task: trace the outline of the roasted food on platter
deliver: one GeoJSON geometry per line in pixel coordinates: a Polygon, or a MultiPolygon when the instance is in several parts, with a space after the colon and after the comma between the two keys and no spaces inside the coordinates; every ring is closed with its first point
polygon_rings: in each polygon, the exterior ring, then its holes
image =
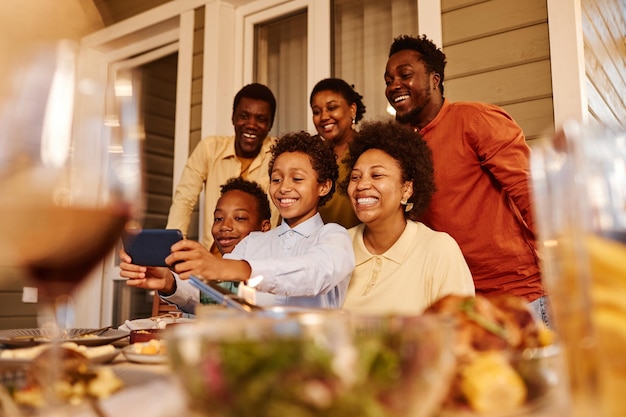
{"type": "Polygon", "coordinates": [[[51,382],[51,376],[57,375],[51,367],[55,359],[53,348],[48,346],[39,353],[30,363],[27,372],[27,378],[24,384],[13,388],[13,397],[16,403],[23,406],[35,408],[43,406],[47,394],[54,396],[60,401],[70,404],[79,404],[86,400],[106,398],[123,387],[122,382],[113,372],[110,368],[101,367],[97,368],[92,367],[87,356],[78,350],[66,347],[59,346],[61,360],[60,377],[51,382]]]}
{"type": "Polygon", "coordinates": [[[482,296],[470,297],[451,295],[439,300],[429,307],[424,313],[450,317],[455,321],[456,331],[455,353],[457,360],[457,370],[444,408],[468,410],[478,413],[507,413],[526,407],[548,395],[558,379],[558,352],[553,333],[533,317],[526,305],[526,300],[511,296],[486,297],[482,296]]]}

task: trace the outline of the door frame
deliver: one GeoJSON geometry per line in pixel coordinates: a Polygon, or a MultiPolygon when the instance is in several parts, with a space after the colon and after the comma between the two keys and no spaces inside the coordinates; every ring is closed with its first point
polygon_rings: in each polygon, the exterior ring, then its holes
{"type": "MultiPolygon", "coordinates": [[[[158,59],[178,51],[178,63],[175,134],[175,178],[179,178],[188,154],[188,143],[190,123],[194,20],[195,9],[204,6],[207,0],[176,0],[83,37],[80,44],[79,71],[81,75],[100,81],[106,80],[110,72],[120,67],[135,67],[158,59]]],[[[112,324],[114,283],[120,279],[117,254],[112,252],[103,260],[77,292],[75,298],[77,327],[98,327],[112,324]]],[[[93,100],[86,109],[81,109],[83,114],[103,114],[104,97],[100,100],[93,100]]]]}
{"type": "MultiPolygon", "coordinates": [[[[277,19],[295,12],[307,9],[307,91],[311,91],[314,86],[318,81],[331,75],[331,0],[299,0],[285,1],[278,0],[270,1],[264,0],[250,3],[236,9],[235,34],[235,45],[243,45],[241,53],[235,55],[234,72],[241,86],[253,82],[255,34],[255,25],[277,19]]],[[[315,131],[311,118],[307,118],[307,130],[315,131]]],[[[308,109],[308,97],[302,97],[306,102],[308,109]]]]}

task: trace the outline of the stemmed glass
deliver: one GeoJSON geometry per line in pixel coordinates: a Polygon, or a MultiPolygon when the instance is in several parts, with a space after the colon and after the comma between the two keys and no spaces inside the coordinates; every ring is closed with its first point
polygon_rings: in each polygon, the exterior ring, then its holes
{"type": "Polygon", "coordinates": [[[556,328],[564,345],[568,367],[573,416],[626,416],[626,402],[623,397],[626,387],[626,362],[623,355],[626,350],[626,219],[626,131],[623,127],[594,124],[582,124],[570,119],[551,137],[539,141],[534,146],[531,164],[542,254],[544,258],[544,277],[553,308],[556,328]]]}
{"type": "MultiPolygon", "coordinates": [[[[135,72],[109,69],[109,74],[100,81],[82,74],[104,74],[104,71],[89,71],[87,60],[82,59],[79,48],[72,41],[59,41],[39,46],[20,61],[12,79],[5,80],[7,88],[0,105],[0,265],[16,268],[31,280],[39,290],[40,324],[58,345],[62,329],[70,326],[71,295],[77,287],[112,249],[129,221],[137,219],[142,209],[141,186],[140,146],[144,136],[140,114],[139,77],[135,72]]],[[[49,377],[54,381],[58,376],[59,366],[50,365],[49,377]]],[[[53,390],[45,397],[53,403],[55,396],[53,390]]],[[[54,383],[44,385],[54,387],[54,383]]]]}

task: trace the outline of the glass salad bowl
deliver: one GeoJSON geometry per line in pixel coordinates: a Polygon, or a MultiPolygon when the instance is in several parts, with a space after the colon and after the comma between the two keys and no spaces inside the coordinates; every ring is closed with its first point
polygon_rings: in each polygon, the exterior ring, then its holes
{"type": "Polygon", "coordinates": [[[337,311],[314,311],[300,310],[282,314],[270,313],[208,315],[192,324],[181,325],[167,331],[166,338],[172,368],[186,394],[190,408],[198,415],[220,417],[302,417],[349,416],[372,417],[431,417],[438,410],[445,394],[454,368],[449,329],[433,317],[357,317],[337,311]]]}

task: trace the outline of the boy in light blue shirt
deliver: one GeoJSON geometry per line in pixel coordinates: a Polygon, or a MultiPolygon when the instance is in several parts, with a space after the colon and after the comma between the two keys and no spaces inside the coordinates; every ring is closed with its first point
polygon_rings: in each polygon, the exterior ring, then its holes
{"type": "Polygon", "coordinates": [[[332,148],[316,137],[312,137],[306,132],[286,134],[272,148],[272,158],[269,165],[270,184],[269,195],[280,213],[282,221],[278,228],[265,232],[252,232],[238,244],[232,252],[221,259],[205,253],[202,260],[196,259],[188,249],[192,248],[193,242],[181,241],[172,246],[172,254],[165,259],[184,280],[193,275],[208,280],[231,281],[247,281],[253,277],[263,277],[255,280],[255,289],[259,291],[257,301],[258,305],[282,305],[329,308],[340,308],[343,303],[352,271],[355,263],[351,240],[345,228],[334,223],[324,224],[317,209],[332,197],[338,175],[338,167],[332,148]]]}

